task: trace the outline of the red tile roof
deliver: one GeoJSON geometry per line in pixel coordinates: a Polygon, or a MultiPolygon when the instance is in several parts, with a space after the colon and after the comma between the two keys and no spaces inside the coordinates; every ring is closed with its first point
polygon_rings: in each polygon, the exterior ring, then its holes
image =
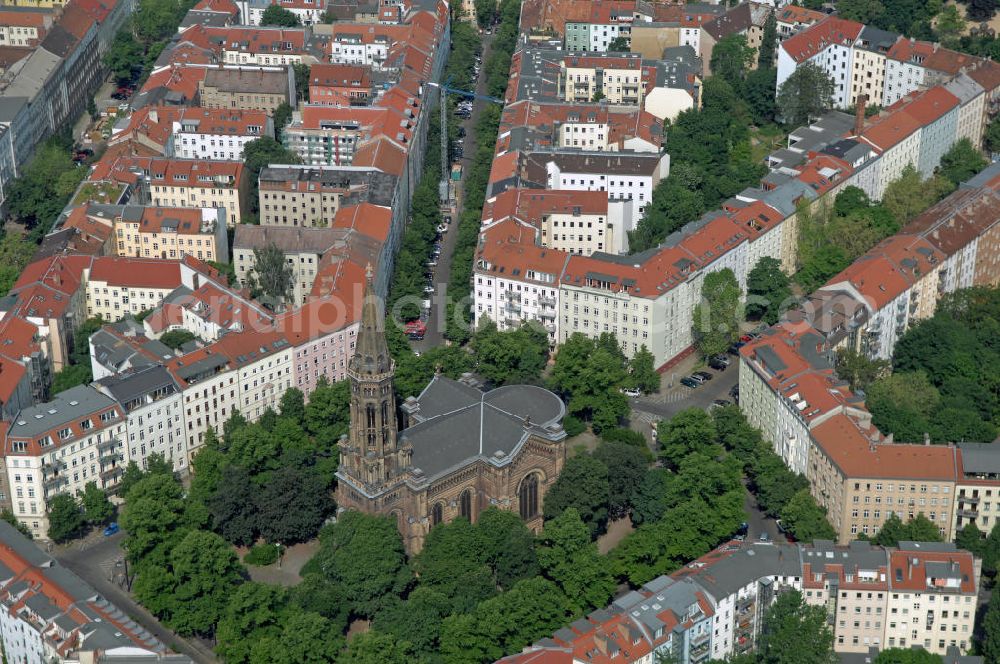
{"type": "Polygon", "coordinates": [[[343,206],[339,208],[333,220],[332,227],[337,228],[353,229],[382,243],[387,240],[391,228],[392,210],[387,207],[366,203],[343,206]]]}
{"type": "Polygon", "coordinates": [[[90,274],[89,281],[105,282],[111,285],[134,288],[152,288],[166,290],[171,290],[181,285],[180,261],[121,257],[99,257],[94,259],[90,274]]]}
{"type": "Polygon", "coordinates": [[[801,63],[820,53],[832,44],[851,45],[858,37],[864,27],[863,24],[831,16],[790,37],[780,44],[780,48],[784,49],[796,62],[801,63]]]}

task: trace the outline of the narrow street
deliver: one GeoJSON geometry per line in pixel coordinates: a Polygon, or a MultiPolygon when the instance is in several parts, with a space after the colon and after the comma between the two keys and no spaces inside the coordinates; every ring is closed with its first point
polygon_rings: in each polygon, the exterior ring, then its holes
{"type": "Polygon", "coordinates": [[[197,664],[213,664],[217,661],[209,645],[197,641],[182,638],[164,626],[150,613],[136,602],[132,595],[112,580],[121,572],[116,563],[125,556],[121,546],[125,533],[120,532],[114,536],[103,538],[92,544],[85,542],[75,542],[67,547],[56,547],[51,553],[62,565],[76,574],[162,642],[171,650],[189,656],[197,664]]]}
{"type": "MultiPolygon", "coordinates": [[[[434,294],[431,298],[431,307],[424,340],[411,342],[412,349],[421,352],[445,343],[444,332],[446,328],[447,302],[453,256],[458,235],[458,227],[461,209],[455,216],[441,240],[441,254],[433,271],[434,294]]],[[[478,147],[473,129],[484,107],[491,102],[481,99],[474,99],[472,113],[468,119],[461,120],[453,114],[449,116],[449,122],[459,122],[465,130],[463,156],[460,161],[463,169],[462,178],[457,184],[458,200],[464,201],[464,191],[465,177],[478,147]]],[[[481,56],[483,64],[490,57],[493,35],[483,35],[481,56]]],[[[476,94],[486,95],[486,81],[484,76],[480,76],[477,81],[476,94]]]]}

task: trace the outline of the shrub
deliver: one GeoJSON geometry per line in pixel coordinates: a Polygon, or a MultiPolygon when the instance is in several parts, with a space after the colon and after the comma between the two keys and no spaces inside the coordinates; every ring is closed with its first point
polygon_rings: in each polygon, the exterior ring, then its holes
{"type": "Polygon", "coordinates": [[[273,564],[280,558],[282,551],[282,547],[277,544],[264,544],[253,546],[244,558],[244,563],[257,566],[265,566],[273,564]]]}

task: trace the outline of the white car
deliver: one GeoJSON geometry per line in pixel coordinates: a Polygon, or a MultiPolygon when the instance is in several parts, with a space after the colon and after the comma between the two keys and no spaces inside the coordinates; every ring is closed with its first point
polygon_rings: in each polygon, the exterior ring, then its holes
{"type": "Polygon", "coordinates": [[[444,233],[448,230],[448,226],[446,224],[442,223],[443,224],[438,225],[436,231],[437,229],[437,232],[442,234],[444,233]]]}
{"type": "Polygon", "coordinates": [[[622,388],[621,392],[627,396],[635,398],[641,396],[641,390],[637,388],[622,388]]]}

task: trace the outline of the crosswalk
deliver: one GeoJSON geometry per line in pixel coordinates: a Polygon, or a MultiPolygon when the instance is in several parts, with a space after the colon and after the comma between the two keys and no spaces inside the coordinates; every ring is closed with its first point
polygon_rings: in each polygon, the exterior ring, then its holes
{"type": "Polygon", "coordinates": [[[661,404],[672,403],[677,403],[685,399],[690,395],[686,392],[682,391],[671,391],[664,393],[658,393],[654,395],[645,396],[635,401],[640,405],[644,402],[661,404]]]}
{"type": "Polygon", "coordinates": [[[633,415],[634,419],[650,425],[654,422],[660,419],[660,416],[644,411],[638,410],[634,410],[633,415]]]}

